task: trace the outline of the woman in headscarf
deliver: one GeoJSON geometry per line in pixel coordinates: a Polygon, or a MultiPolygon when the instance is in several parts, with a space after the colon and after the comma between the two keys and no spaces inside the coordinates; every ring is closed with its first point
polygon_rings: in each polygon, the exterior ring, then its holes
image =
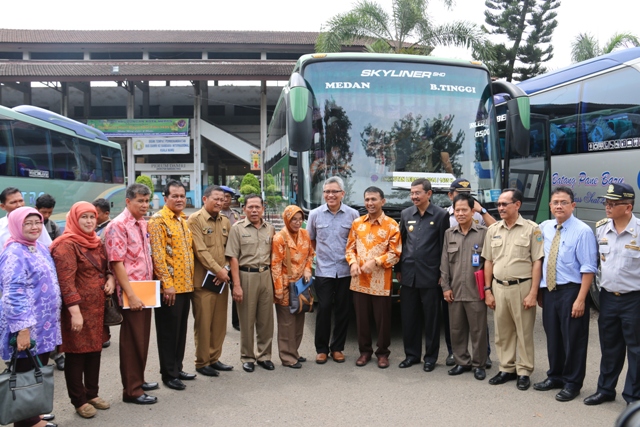
{"type": "Polygon", "coordinates": [[[105,296],[113,293],[115,286],[114,276],[109,272],[105,248],[95,232],[97,211],[90,202],[76,202],[67,215],[66,230],[50,247],[57,271],[64,306],[62,310],[62,329],[63,343],[61,349],[66,355],[65,377],[69,396],[78,414],[86,419],[96,415],[96,409],[108,409],[110,404],[98,396],[100,367],[103,338],[103,329],[105,302],[105,296]]]}
{"type": "Polygon", "coordinates": [[[285,209],[283,216],[285,227],[274,236],[272,243],[272,254],[271,269],[274,287],[274,296],[278,326],[278,338],[279,356],[284,366],[299,369],[305,358],[300,357],[298,350],[303,336],[305,313],[291,314],[289,310],[289,283],[294,282],[303,277],[307,282],[311,279],[314,251],[307,231],[301,228],[304,218],[302,210],[298,206],[290,205],[285,209]],[[286,249],[289,246],[291,271],[289,272],[286,249]]]}
{"type": "MultiPolygon", "coordinates": [[[[0,283],[2,296],[0,300],[0,342],[3,360],[10,360],[15,347],[10,345],[11,338],[16,336],[16,351],[18,351],[17,372],[26,372],[32,369],[31,362],[26,353],[32,339],[36,344],[31,350],[45,366],[48,362],[49,354],[61,342],[60,323],[60,292],[54,264],[47,248],[36,241],[43,231],[43,217],[38,211],[30,207],[21,207],[12,211],[8,216],[8,228],[10,235],[0,255],[0,283]]],[[[41,420],[40,415],[16,422],[14,426],[23,427],[54,425],[41,420]]]]}

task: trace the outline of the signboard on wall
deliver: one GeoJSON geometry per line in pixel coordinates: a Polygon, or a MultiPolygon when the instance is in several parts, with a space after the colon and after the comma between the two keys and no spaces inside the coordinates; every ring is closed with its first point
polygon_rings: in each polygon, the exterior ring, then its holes
{"type": "Polygon", "coordinates": [[[117,120],[88,120],[87,124],[102,131],[108,137],[134,137],[177,136],[189,136],[189,119],[119,119],[117,120]]]}
{"type": "Polygon", "coordinates": [[[157,137],[133,137],[133,154],[136,155],[161,154],[190,154],[190,141],[188,136],[182,137],[172,137],[161,136],[157,137]]]}
{"type": "Polygon", "coordinates": [[[251,166],[251,170],[261,170],[260,150],[250,150],[250,158],[251,156],[250,162],[251,166]]]}

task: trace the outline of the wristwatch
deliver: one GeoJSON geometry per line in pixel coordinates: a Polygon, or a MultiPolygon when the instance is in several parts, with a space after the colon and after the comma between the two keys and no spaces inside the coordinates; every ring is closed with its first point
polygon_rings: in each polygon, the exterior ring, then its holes
{"type": "Polygon", "coordinates": [[[492,291],[492,287],[490,286],[486,286],[488,287],[484,287],[484,291],[486,292],[487,291],[492,291]]]}
{"type": "Polygon", "coordinates": [[[481,214],[482,215],[487,214],[487,209],[483,207],[482,207],[480,212],[481,214]]]}

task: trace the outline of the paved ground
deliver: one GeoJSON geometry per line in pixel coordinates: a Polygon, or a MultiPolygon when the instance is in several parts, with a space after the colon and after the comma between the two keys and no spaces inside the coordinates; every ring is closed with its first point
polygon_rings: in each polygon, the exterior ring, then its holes
{"type": "MultiPolygon", "coordinates": [[[[163,387],[153,393],[160,400],[157,405],[143,406],[122,403],[118,361],[118,327],[113,328],[112,346],[103,352],[101,379],[101,396],[112,403],[112,409],[100,411],[93,420],[85,420],[76,415],[68,399],[63,374],[56,371],[55,413],[58,424],[62,426],[226,426],[280,425],[305,426],[357,425],[458,426],[612,426],[619,413],[627,407],[620,396],[613,402],[594,407],[586,407],[581,400],[595,391],[600,357],[597,326],[597,311],[591,314],[591,329],[586,384],[578,399],[567,403],[555,402],[554,392],[518,391],[514,381],[497,387],[475,380],[472,373],[450,378],[444,365],[446,353],[443,340],[438,364],[434,372],[425,373],[419,365],[404,370],[397,367],[403,356],[399,315],[395,306],[390,368],[381,371],[373,362],[362,368],[354,366],[357,352],[353,322],[348,338],[346,363],[338,364],[330,360],[324,365],[314,364],[313,334],[316,316],[307,315],[301,354],[311,359],[299,370],[282,367],[277,357],[277,347],[274,341],[275,372],[266,371],[257,366],[255,372],[250,374],[242,371],[239,359],[239,333],[229,326],[222,361],[234,365],[235,369],[216,378],[201,377],[187,383],[188,389],[179,392],[163,387]]],[[[547,367],[545,341],[539,310],[535,333],[537,367],[531,382],[544,380],[547,367]]],[[[147,381],[159,381],[157,351],[153,332],[146,374],[147,381]]],[[[190,330],[184,369],[193,373],[193,334],[190,330]]],[[[496,363],[488,373],[488,378],[498,372],[496,363]]]]}

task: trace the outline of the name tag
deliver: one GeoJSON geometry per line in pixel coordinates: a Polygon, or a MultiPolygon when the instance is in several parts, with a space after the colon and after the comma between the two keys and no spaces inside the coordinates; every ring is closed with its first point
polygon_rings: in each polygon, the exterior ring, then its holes
{"type": "Polygon", "coordinates": [[[414,221],[407,221],[408,224],[414,224],[418,221],[412,220],[414,221]]]}

